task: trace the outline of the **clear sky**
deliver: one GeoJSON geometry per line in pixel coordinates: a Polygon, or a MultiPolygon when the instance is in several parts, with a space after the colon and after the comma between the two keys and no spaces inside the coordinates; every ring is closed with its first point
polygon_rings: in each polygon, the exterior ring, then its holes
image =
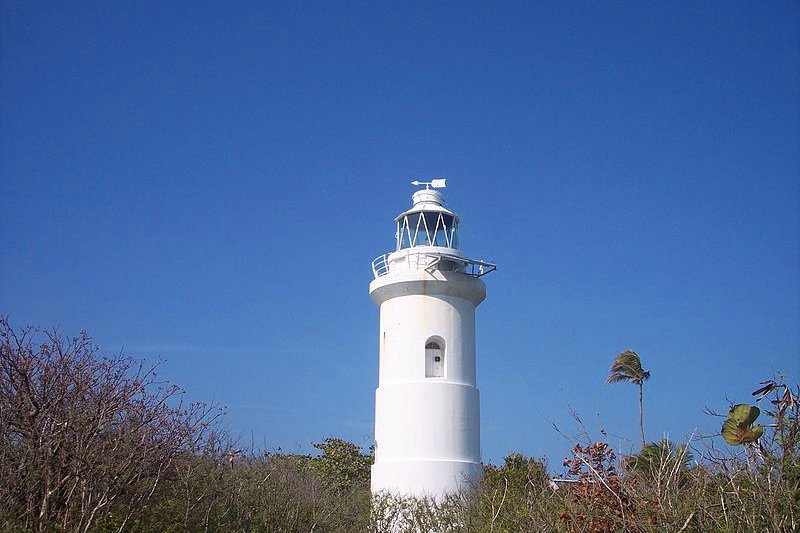
{"type": "Polygon", "coordinates": [[[59,326],[65,333],[90,332],[106,351],[166,360],[162,374],[185,387],[190,398],[218,401],[229,408],[228,428],[260,446],[310,452],[310,443],[331,435],[370,445],[377,378],[378,311],[368,297],[371,260],[394,247],[394,216],[409,207],[413,179],[447,177],[446,201],[462,218],[462,246],[470,256],[498,262],[499,270],[485,278],[489,295],[478,311],[478,380],[482,396],[483,458],[497,462],[511,449],[546,458],[556,470],[572,444],[552,428],[578,433],[570,412],[577,411],[595,439],[603,428],[611,445],[629,452],[638,442],[636,387],[603,384],[613,357],[624,348],[637,349],[652,377],[645,387],[645,427],[649,440],[717,431],[721,422],[702,414],[705,406],[725,411],[728,401],[747,401],[758,382],[780,371],[800,382],[800,9],[797,2],[334,2],[33,2],[8,0],[0,3],[0,311],[18,325],[59,326]]]}

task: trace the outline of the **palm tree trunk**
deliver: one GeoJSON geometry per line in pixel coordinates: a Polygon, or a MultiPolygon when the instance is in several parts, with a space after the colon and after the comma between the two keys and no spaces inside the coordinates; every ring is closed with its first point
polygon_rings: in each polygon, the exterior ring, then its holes
{"type": "Polygon", "coordinates": [[[639,386],[639,406],[640,430],[642,445],[643,449],[646,445],[643,427],[643,385],[640,381],[639,386]]]}

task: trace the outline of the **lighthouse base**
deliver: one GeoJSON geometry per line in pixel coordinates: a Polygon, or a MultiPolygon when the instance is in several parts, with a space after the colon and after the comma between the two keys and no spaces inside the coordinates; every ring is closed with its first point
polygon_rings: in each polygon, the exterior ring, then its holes
{"type": "Polygon", "coordinates": [[[469,490],[476,487],[482,476],[482,464],[473,462],[448,460],[404,460],[375,463],[372,467],[371,487],[372,493],[386,492],[401,496],[440,498],[448,494],[453,494],[469,490]]]}

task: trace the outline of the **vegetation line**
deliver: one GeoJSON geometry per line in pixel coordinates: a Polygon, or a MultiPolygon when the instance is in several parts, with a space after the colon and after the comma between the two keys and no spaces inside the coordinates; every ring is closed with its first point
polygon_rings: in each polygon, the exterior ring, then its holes
{"type": "Polygon", "coordinates": [[[760,383],[748,403],[730,405],[718,435],[690,437],[685,443],[644,441],[642,385],[650,377],[637,353],[628,349],[615,357],[607,382],[628,382],[639,387],[639,429],[643,444],[638,454],[618,457],[608,443],[585,436],[577,440],[561,464],[567,472],[554,480],[544,461],[511,452],[500,465],[484,464],[483,479],[461,493],[435,498],[408,499],[389,494],[371,495],[368,482],[374,452],[333,436],[314,443],[315,454],[267,453],[245,448],[220,429],[225,412],[214,404],[185,403],[181,389],[157,376],[159,365],[147,365],[123,355],[103,356],[86,332],[73,337],[31,328],[13,329],[6,318],[0,318],[0,532],[169,533],[207,532],[262,533],[440,532],[445,533],[623,532],[692,531],[738,533],[755,531],[794,532],[800,513],[800,390],[778,376],[760,383]]]}

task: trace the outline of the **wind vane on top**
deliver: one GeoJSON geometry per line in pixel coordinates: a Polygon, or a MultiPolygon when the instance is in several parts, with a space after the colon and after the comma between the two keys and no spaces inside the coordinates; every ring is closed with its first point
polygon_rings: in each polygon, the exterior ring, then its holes
{"type": "Polygon", "coordinates": [[[433,188],[437,189],[446,187],[446,179],[442,178],[436,178],[438,179],[433,179],[429,182],[421,182],[417,180],[411,182],[411,184],[417,186],[421,185],[425,185],[426,189],[433,188]]]}

